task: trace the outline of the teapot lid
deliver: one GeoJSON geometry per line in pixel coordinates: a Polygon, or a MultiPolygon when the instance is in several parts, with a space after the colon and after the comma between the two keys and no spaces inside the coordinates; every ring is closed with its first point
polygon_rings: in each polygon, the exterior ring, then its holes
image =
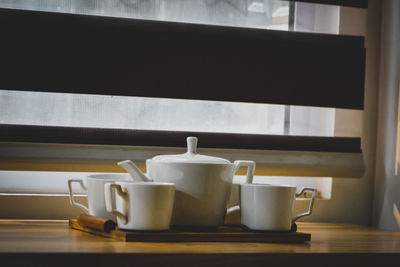
{"type": "Polygon", "coordinates": [[[152,160],[159,162],[178,163],[196,163],[217,164],[232,164],[229,160],[217,157],[208,156],[199,154],[196,152],[197,148],[198,138],[196,137],[187,137],[187,152],[182,154],[170,155],[161,155],[153,157],[152,160]]]}

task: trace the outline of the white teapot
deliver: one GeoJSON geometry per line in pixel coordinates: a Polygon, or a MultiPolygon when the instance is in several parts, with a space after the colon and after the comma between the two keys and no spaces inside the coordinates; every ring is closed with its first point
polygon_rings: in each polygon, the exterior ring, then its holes
{"type": "Polygon", "coordinates": [[[255,161],[248,161],[238,160],[233,163],[226,159],[202,155],[196,153],[197,143],[197,137],[187,137],[188,150],[185,154],[171,155],[160,155],[146,161],[147,174],[143,174],[130,160],[117,163],[128,170],[132,177],[136,180],[174,183],[176,187],[175,199],[171,224],[179,226],[214,227],[223,224],[232,184],[234,173],[242,166],[248,166],[247,177],[247,183],[251,183],[253,179],[255,167],[255,161]]]}

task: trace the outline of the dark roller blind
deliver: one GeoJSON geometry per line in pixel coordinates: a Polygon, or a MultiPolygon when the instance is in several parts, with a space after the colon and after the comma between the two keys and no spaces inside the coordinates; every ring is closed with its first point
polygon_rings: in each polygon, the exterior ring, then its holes
{"type": "Polygon", "coordinates": [[[288,0],[286,1],[297,2],[302,2],[318,4],[323,4],[334,5],[351,7],[364,8],[368,8],[368,0],[288,0]]]}
{"type": "Polygon", "coordinates": [[[201,147],[206,148],[254,149],[257,150],[279,150],[302,151],[337,152],[361,153],[360,144],[360,138],[338,137],[287,136],[277,135],[241,134],[196,132],[137,130],[69,127],[20,125],[0,124],[0,140],[3,142],[27,142],[50,143],[75,144],[120,145],[147,146],[186,147],[186,137],[191,136],[197,136],[201,142],[201,147]]]}
{"type": "Polygon", "coordinates": [[[131,19],[4,9],[0,9],[0,74],[0,89],[34,91],[156,97],[283,104],[363,109],[365,50],[363,37],[330,35],[179,23],[148,21],[131,19]]]}

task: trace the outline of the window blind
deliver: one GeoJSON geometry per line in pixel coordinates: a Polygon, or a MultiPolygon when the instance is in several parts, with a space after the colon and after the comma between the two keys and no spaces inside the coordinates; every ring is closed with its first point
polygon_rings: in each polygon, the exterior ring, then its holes
{"type": "Polygon", "coordinates": [[[116,129],[69,127],[42,126],[24,125],[15,125],[1,124],[0,139],[4,142],[29,142],[50,143],[73,144],[114,145],[147,146],[187,147],[186,140],[186,136],[197,136],[201,142],[201,148],[225,148],[238,149],[271,150],[307,151],[322,152],[338,152],[361,153],[360,145],[360,138],[350,137],[329,137],[295,136],[271,135],[249,134],[216,133],[198,132],[172,131],[133,130],[127,129],[116,129]]]}
{"type": "Polygon", "coordinates": [[[351,7],[362,8],[368,8],[368,0],[289,0],[287,1],[296,2],[301,2],[317,4],[321,4],[334,5],[351,7]]]}
{"type": "MultiPolygon", "coordinates": [[[[118,18],[5,9],[0,9],[0,24],[9,26],[1,30],[4,42],[0,43],[1,57],[0,70],[3,74],[0,80],[0,89],[25,91],[153,97],[282,104],[363,109],[365,50],[363,37],[276,31],[256,29],[118,18]]],[[[363,170],[359,138],[284,136],[245,134],[110,129],[79,127],[62,127],[0,124],[0,141],[5,142],[59,143],[64,144],[95,144],[142,146],[161,146],[184,147],[186,135],[197,135],[200,139],[204,148],[221,148],[300,151],[344,153],[357,158],[356,176],[360,176],[363,170]]],[[[344,177],[350,173],[347,168],[338,175],[337,166],[330,168],[329,174],[344,177]]],[[[309,169],[315,172],[314,160],[303,175],[310,175],[309,169]]],[[[282,165],[274,174],[281,175],[282,165]]],[[[292,159],[286,169],[297,160],[292,159]]],[[[328,156],[324,163],[332,161],[328,156]]],[[[327,173],[326,168],[318,175],[327,173]]],[[[293,172],[299,173],[297,166],[293,172]]]]}
{"type": "Polygon", "coordinates": [[[291,32],[195,24],[153,21],[20,10],[0,9],[0,24],[8,26],[2,28],[1,56],[0,69],[2,76],[0,88],[10,90],[138,96],[280,104],[363,109],[365,50],[363,37],[291,32]]]}

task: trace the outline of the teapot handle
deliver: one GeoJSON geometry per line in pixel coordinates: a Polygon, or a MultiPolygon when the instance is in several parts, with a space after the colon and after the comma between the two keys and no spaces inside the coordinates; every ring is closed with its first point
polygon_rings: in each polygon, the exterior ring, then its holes
{"type": "Polygon", "coordinates": [[[233,162],[234,166],[234,173],[236,173],[241,166],[244,166],[248,168],[247,173],[246,179],[246,183],[252,183],[254,175],[256,164],[254,161],[242,160],[237,160],[233,162]]]}

